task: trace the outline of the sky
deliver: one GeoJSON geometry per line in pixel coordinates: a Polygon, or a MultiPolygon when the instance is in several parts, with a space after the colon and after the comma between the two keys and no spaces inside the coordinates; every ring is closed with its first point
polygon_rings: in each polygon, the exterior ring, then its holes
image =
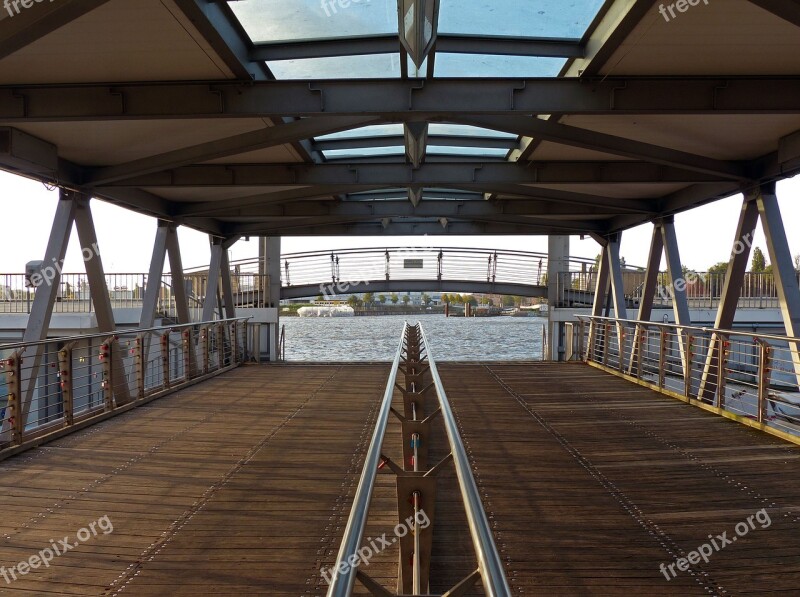
{"type": "MultiPolygon", "coordinates": [[[[41,183],[0,171],[0,274],[23,273],[26,262],[43,259],[57,203],[58,191],[45,188],[41,183]]],[[[107,273],[143,273],[148,271],[157,224],[155,219],[93,199],[92,208],[103,263],[107,273]]],[[[683,264],[692,270],[703,271],[718,262],[728,260],[742,201],[741,194],[676,215],[675,224],[683,264]]],[[[282,253],[346,248],[395,246],[408,247],[469,247],[547,252],[547,237],[516,236],[417,237],[285,238],[282,242],[282,253]]],[[[792,255],[800,254],[800,177],[778,183],[778,196],[792,255]]],[[[621,254],[629,265],[645,266],[652,233],[652,224],[647,224],[622,233],[621,254]]],[[[184,227],[178,229],[184,268],[206,266],[210,255],[208,236],[184,227]]],[[[73,230],[64,270],[68,273],[84,273],[77,233],[73,230]]],[[[570,254],[577,257],[594,258],[599,252],[599,245],[590,238],[572,237],[570,254]]],[[[258,256],[258,244],[253,240],[238,242],[231,250],[231,260],[258,256]]],[[[766,243],[759,224],[754,244],[767,255],[766,243]]]]}

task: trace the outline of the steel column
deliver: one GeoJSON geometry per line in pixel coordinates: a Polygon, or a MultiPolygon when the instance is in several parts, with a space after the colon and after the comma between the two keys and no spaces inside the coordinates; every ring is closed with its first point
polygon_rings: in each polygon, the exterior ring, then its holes
{"type": "Polygon", "coordinates": [[[211,238],[211,255],[204,300],[202,317],[202,321],[206,322],[212,320],[217,307],[221,265],[222,265],[224,249],[222,245],[222,239],[216,238],[211,238]]]}
{"type": "Polygon", "coordinates": [[[231,274],[230,262],[228,254],[228,248],[237,241],[232,242],[226,241],[223,245],[221,268],[222,295],[224,310],[224,317],[229,319],[235,317],[235,307],[233,293],[233,288],[231,274]]]}
{"type": "MultiPolygon", "coordinates": [[[[649,321],[652,315],[652,311],[664,247],[662,230],[660,224],[654,224],[643,289],[636,321],[642,322],[649,321]]],[[[639,338],[642,330],[641,326],[637,324],[635,341],[633,343],[628,373],[638,375],[639,371],[636,363],[639,356],[640,346],[639,338]]]]}
{"type": "MultiPolygon", "coordinates": [[[[609,273],[612,293],[612,299],[616,319],[627,319],[627,311],[624,290],[624,282],[622,272],[620,256],[620,233],[614,237],[610,238],[607,246],[606,257],[608,261],[609,273]]],[[[619,365],[622,366],[624,359],[624,327],[622,323],[617,323],[617,332],[619,365]]],[[[607,337],[606,342],[610,341],[607,337]]]]}
{"type": "MultiPolygon", "coordinates": [[[[676,324],[680,326],[687,326],[691,324],[691,319],[686,291],[687,282],[684,277],[677,239],[674,226],[674,222],[671,218],[664,220],[660,223],[668,270],[672,288],[673,310],[676,324]]],[[[682,362],[685,362],[685,350],[683,333],[680,329],[677,335],[682,362]]]]}
{"type": "MultiPolygon", "coordinates": [[[[731,329],[733,324],[751,251],[751,247],[759,217],[757,194],[746,194],[741,210],[721,295],[714,326],[715,329],[731,329]]],[[[720,370],[719,338],[715,335],[711,337],[698,393],[698,398],[711,403],[718,392],[720,377],[724,372],[720,370]]],[[[719,401],[724,404],[724,395],[719,401]]]]}
{"type": "MultiPolygon", "coordinates": [[[[44,258],[44,267],[53,267],[53,278],[45,281],[37,288],[26,329],[23,335],[23,342],[36,342],[46,339],[49,329],[53,310],[60,284],[62,268],[75,216],[76,207],[75,196],[72,192],[61,189],[59,200],[44,258]]],[[[20,423],[24,427],[27,422],[44,348],[38,347],[33,355],[27,354],[26,359],[33,359],[33,366],[23,368],[20,383],[20,391],[22,402],[19,409],[22,416],[20,423]]],[[[2,431],[7,431],[8,426],[4,423],[2,431]]]]}
{"type": "Polygon", "coordinates": [[[183,324],[190,323],[191,319],[188,304],[188,300],[184,278],[182,261],[177,230],[174,226],[170,225],[167,230],[166,244],[169,257],[172,284],[176,305],[176,312],[178,323],[183,324]]]}
{"type": "Polygon", "coordinates": [[[589,344],[587,352],[587,356],[591,360],[594,358],[593,353],[597,348],[596,334],[598,333],[598,327],[594,318],[603,316],[606,302],[609,290],[609,286],[608,247],[607,241],[603,241],[607,243],[602,248],[600,260],[598,265],[597,278],[593,303],[592,316],[589,333],[589,344]]]}
{"type": "MultiPolygon", "coordinates": [[[[95,229],[91,212],[89,197],[84,195],[76,198],[75,223],[85,265],[95,317],[99,331],[113,333],[116,329],[116,325],[95,229]]],[[[111,361],[110,365],[114,370],[115,386],[113,389],[118,407],[131,401],[130,387],[125,372],[122,353],[117,349],[111,352],[111,361]]]]}
{"type": "Polygon", "coordinates": [[[144,293],[142,312],[140,318],[140,328],[150,328],[154,325],[162,284],[162,278],[167,249],[167,238],[169,231],[169,223],[159,220],[153,250],[149,271],[144,293]]]}
{"type": "MultiPolygon", "coordinates": [[[[800,334],[800,289],[798,285],[797,275],[792,259],[784,225],[773,183],[761,187],[757,202],[772,267],[782,315],[787,336],[797,338],[800,334]]],[[[788,343],[796,375],[800,383],[800,355],[798,343],[788,343]]]]}

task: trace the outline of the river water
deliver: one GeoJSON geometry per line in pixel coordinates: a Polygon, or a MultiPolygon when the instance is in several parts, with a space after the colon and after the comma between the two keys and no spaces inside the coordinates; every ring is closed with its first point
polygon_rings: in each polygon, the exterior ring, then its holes
{"type": "Polygon", "coordinates": [[[405,320],[411,323],[421,322],[429,339],[434,358],[438,361],[480,360],[485,361],[540,360],[542,356],[543,325],[546,319],[503,317],[480,318],[446,317],[440,314],[432,315],[423,314],[411,316],[390,316],[331,318],[308,318],[288,317],[281,320],[286,328],[286,360],[290,362],[315,361],[332,362],[391,361],[394,357],[405,320]]]}

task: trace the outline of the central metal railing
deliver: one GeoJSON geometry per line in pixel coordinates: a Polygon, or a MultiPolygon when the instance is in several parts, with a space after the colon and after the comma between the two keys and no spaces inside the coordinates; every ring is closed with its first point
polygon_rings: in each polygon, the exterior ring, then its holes
{"type": "Polygon", "coordinates": [[[588,362],[662,392],[678,397],[719,414],[794,441],[800,436],[800,339],[782,335],[768,334],[602,317],[579,317],[580,323],[569,328],[567,344],[578,346],[572,354],[583,354],[588,362]]]}
{"type": "Polygon", "coordinates": [[[387,385],[338,555],[333,578],[328,591],[328,597],[350,597],[357,579],[374,595],[425,595],[429,592],[432,543],[435,515],[423,512],[423,504],[435,504],[437,476],[452,460],[454,465],[478,565],[477,569],[443,595],[449,597],[464,595],[480,579],[487,597],[509,597],[511,593],[504,570],[457,425],[422,326],[405,324],[399,346],[393,361],[387,385]],[[399,571],[397,593],[391,592],[366,574],[358,565],[363,551],[362,543],[377,475],[380,468],[387,468],[396,475],[398,520],[411,527],[410,533],[399,538],[399,571]],[[390,414],[398,418],[402,426],[403,464],[396,463],[382,453],[390,414]],[[428,461],[430,438],[434,431],[432,423],[441,416],[449,447],[449,454],[432,467],[428,461]],[[424,398],[430,389],[435,389],[439,407],[428,415],[424,411],[424,398]],[[403,414],[392,406],[396,391],[402,395],[403,414]],[[397,382],[401,371],[405,379],[403,386],[397,382]]]}
{"type": "Polygon", "coordinates": [[[248,339],[246,317],[190,324],[142,329],[121,329],[114,332],[50,339],[39,342],[3,344],[0,348],[0,459],[132,408],[172,391],[238,366],[245,360],[248,339]]]}

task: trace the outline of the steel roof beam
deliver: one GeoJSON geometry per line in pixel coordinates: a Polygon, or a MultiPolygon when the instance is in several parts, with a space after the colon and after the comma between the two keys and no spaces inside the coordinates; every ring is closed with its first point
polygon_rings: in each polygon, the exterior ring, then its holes
{"type": "Polygon", "coordinates": [[[317,81],[270,81],[249,83],[213,82],[23,86],[0,86],[0,122],[127,120],[166,118],[220,118],[339,115],[376,116],[395,121],[420,120],[447,121],[455,114],[469,115],[578,114],[800,114],[800,76],[780,77],[703,77],[681,78],[611,77],[600,80],[550,78],[534,79],[335,80],[317,81]]]}
{"type": "MultiPolygon", "coordinates": [[[[577,39],[537,39],[533,38],[443,34],[439,33],[436,44],[437,52],[460,54],[491,55],[514,55],[538,57],[550,57],[579,58],[585,56],[585,49],[577,39]]],[[[256,44],[249,54],[251,61],[266,61],[398,53],[398,39],[396,35],[375,35],[358,37],[305,41],[293,41],[273,42],[256,44]]]]}
{"type": "Polygon", "coordinates": [[[325,236],[383,236],[450,235],[454,236],[469,235],[518,235],[547,234],[558,231],[548,226],[539,226],[520,224],[477,222],[448,222],[446,227],[437,222],[392,222],[384,224],[379,222],[365,222],[316,225],[288,229],[284,226],[265,226],[257,224],[250,224],[230,226],[229,232],[233,234],[252,235],[260,235],[325,236]]]}
{"type": "Polygon", "coordinates": [[[796,26],[800,27],[800,7],[796,0],[750,0],[750,2],[771,13],[789,22],[796,26]]]}
{"type": "Polygon", "coordinates": [[[477,117],[454,117],[453,122],[516,134],[541,139],[559,144],[611,154],[671,166],[733,179],[746,179],[744,164],[720,160],[634,140],[563,124],[551,120],[522,116],[479,116],[477,117]]]}
{"type": "MultiPolygon", "coordinates": [[[[179,204],[174,207],[175,216],[186,217],[192,217],[234,213],[238,210],[265,204],[275,204],[305,200],[332,198],[336,195],[345,195],[351,191],[364,191],[364,187],[349,185],[322,185],[318,186],[252,195],[233,199],[179,204]]],[[[121,189],[113,189],[114,195],[121,189]]],[[[374,187],[370,190],[381,187],[374,187]]]]}
{"type": "Polygon", "coordinates": [[[352,116],[329,116],[310,119],[303,119],[283,124],[204,143],[119,165],[91,170],[85,183],[88,186],[100,186],[137,176],[158,172],[174,168],[232,156],[286,144],[320,135],[338,132],[380,123],[380,119],[352,116]]]}
{"type": "Polygon", "coordinates": [[[235,214],[225,214],[220,217],[251,218],[284,218],[326,216],[335,217],[348,217],[352,216],[381,218],[388,217],[450,217],[459,218],[472,217],[499,216],[580,217],[593,215],[607,217],[617,214],[618,210],[602,206],[588,207],[577,211],[574,206],[543,201],[523,200],[490,201],[476,200],[459,201],[455,200],[424,200],[415,208],[407,199],[369,202],[358,201],[338,202],[305,201],[280,205],[256,205],[238,210],[235,214]]]}
{"type": "Polygon", "coordinates": [[[15,7],[13,3],[7,3],[0,9],[3,13],[2,24],[0,28],[0,60],[24,48],[108,2],[108,0],[60,0],[56,3],[37,0],[26,7],[19,4],[15,7]]]}
{"type": "Polygon", "coordinates": [[[185,167],[129,179],[111,184],[105,187],[227,187],[342,185],[373,187],[380,186],[406,187],[410,185],[446,187],[476,184],[551,184],[684,183],[719,182],[720,178],[711,175],[642,162],[587,162],[581,161],[539,162],[524,165],[507,162],[484,163],[478,161],[461,163],[427,163],[416,169],[407,164],[318,164],[202,165],[185,167]]]}
{"type": "Polygon", "coordinates": [[[226,3],[207,0],[174,0],[175,3],[208,42],[213,49],[239,79],[267,80],[274,79],[265,63],[251,59],[250,54],[252,42],[240,23],[226,3]]]}
{"type": "MultiPolygon", "coordinates": [[[[507,138],[455,135],[436,135],[429,132],[427,146],[483,148],[513,150],[518,144],[515,139],[507,138]]],[[[314,148],[319,151],[325,151],[370,148],[391,147],[402,147],[404,143],[404,137],[400,135],[345,139],[318,140],[314,144],[314,148]]]]}
{"type": "Polygon", "coordinates": [[[600,206],[624,213],[643,214],[651,215],[655,213],[654,200],[632,199],[617,198],[546,188],[526,186],[517,184],[495,184],[488,185],[474,184],[463,187],[468,190],[475,190],[496,195],[501,198],[510,197],[516,197],[581,206],[593,207],[600,206]]]}

